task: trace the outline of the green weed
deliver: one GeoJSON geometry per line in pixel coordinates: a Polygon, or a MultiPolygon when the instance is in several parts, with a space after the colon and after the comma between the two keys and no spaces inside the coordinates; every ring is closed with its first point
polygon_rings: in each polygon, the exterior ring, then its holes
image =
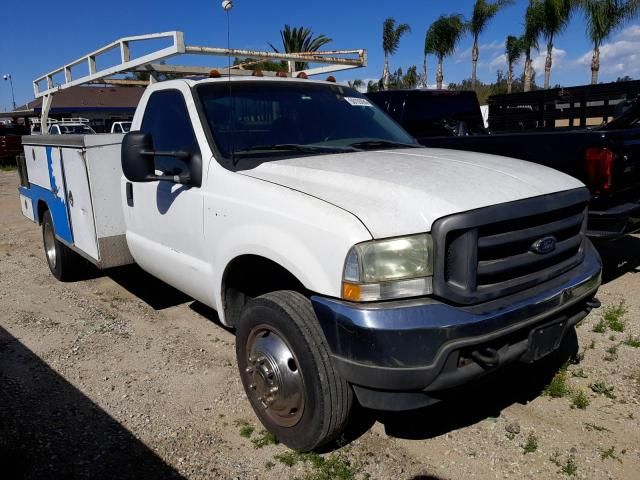
{"type": "Polygon", "coordinates": [[[534,433],[530,432],[527,438],[527,439],[526,443],[522,445],[525,454],[535,452],[538,448],[538,440],[534,433]]]}
{"type": "Polygon", "coordinates": [[[255,439],[251,439],[255,449],[259,449],[264,447],[264,446],[277,444],[278,442],[276,438],[272,433],[265,430],[262,430],[255,439]]]}
{"type": "Polygon", "coordinates": [[[615,453],[615,446],[613,446],[608,449],[600,449],[600,456],[602,461],[609,459],[617,460],[618,462],[622,463],[622,461],[615,453]]]}
{"type": "Polygon", "coordinates": [[[598,333],[604,333],[606,330],[606,324],[604,320],[602,319],[600,319],[594,326],[592,329],[593,332],[598,333]]]}
{"type": "Polygon", "coordinates": [[[571,372],[572,377],[583,378],[588,378],[587,374],[586,374],[582,368],[579,369],[571,372]]]}
{"type": "Polygon", "coordinates": [[[603,360],[607,361],[612,362],[618,359],[618,355],[617,351],[618,351],[618,345],[614,345],[606,349],[607,356],[606,354],[603,358],[603,360]]]}
{"type": "Polygon", "coordinates": [[[547,387],[544,389],[543,394],[549,396],[553,398],[560,398],[566,396],[571,392],[567,384],[567,374],[564,368],[559,371],[555,375],[547,387]]]}
{"type": "Polygon", "coordinates": [[[556,451],[550,459],[551,462],[555,464],[559,468],[558,473],[564,474],[568,476],[575,476],[577,472],[577,465],[574,458],[571,454],[564,463],[560,461],[560,453],[556,451]]]}
{"type": "Polygon", "coordinates": [[[584,424],[587,429],[587,430],[601,432],[610,432],[610,430],[605,427],[599,426],[592,423],[585,422],[584,424]]]}
{"type": "Polygon", "coordinates": [[[637,337],[629,335],[624,341],[623,343],[628,346],[635,348],[640,348],[640,337],[637,337]]]}
{"type": "Polygon", "coordinates": [[[572,405],[577,408],[580,409],[586,409],[586,407],[590,404],[590,400],[582,390],[580,390],[573,394],[572,401],[572,405]]]}
{"type": "Polygon", "coordinates": [[[608,327],[612,330],[616,332],[623,332],[625,328],[625,323],[623,318],[627,311],[624,301],[622,301],[616,306],[607,306],[604,310],[603,315],[603,319],[608,327]]]}
{"type": "Polygon", "coordinates": [[[357,472],[356,467],[351,464],[349,460],[342,455],[338,454],[332,454],[327,457],[323,457],[316,453],[304,453],[293,451],[289,451],[273,457],[285,465],[290,467],[298,463],[308,463],[312,468],[301,477],[296,477],[296,480],[353,480],[357,472]]]}
{"type": "Polygon", "coordinates": [[[589,385],[589,386],[594,393],[600,394],[605,396],[610,399],[614,399],[617,397],[613,394],[614,386],[607,386],[604,382],[600,381],[601,382],[596,382],[589,385]]]}

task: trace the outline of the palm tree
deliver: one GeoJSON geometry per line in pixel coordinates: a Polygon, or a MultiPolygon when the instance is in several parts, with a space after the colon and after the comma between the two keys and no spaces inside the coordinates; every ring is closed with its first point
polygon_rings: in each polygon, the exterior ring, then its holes
{"type": "MultiPolygon", "coordinates": [[[[331,42],[332,39],[322,34],[314,38],[313,32],[307,27],[292,28],[287,24],[280,32],[283,48],[285,53],[306,52],[316,52],[323,46],[331,42]]],[[[306,62],[295,62],[295,70],[298,71],[306,69],[308,65],[306,62]]],[[[268,43],[275,52],[280,52],[273,44],[268,43]]]]}
{"type": "Polygon", "coordinates": [[[541,19],[542,23],[541,27],[543,36],[547,42],[547,50],[545,66],[545,74],[544,89],[550,88],[550,78],[552,63],[552,56],[554,37],[566,28],[577,2],[576,0],[543,0],[541,13],[542,17],[541,19]]]}
{"type": "Polygon", "coordinates": [[[523,79],[523,89],[526,93],[531,90],[533,71],[531,53],[532,49],[538,49],[538,41],[542,31],[542,9],[543,5],[541,0],[531,0],[525,14],[525,31],[521,38],[525,60],[523,79]]]}
{"type": "Polygon", "coordinates": [[[355,79],[352,81],[348,81],[348,86],[353,88],[359,90],[364,86],[364,84],[363,80],[359,79],[355,79]]]}
{"type": "Polygon", "coordinates": [[[600,47],[605,40],[618,28],[637,15],[640,10],[640,2],[636,0],[581,0],[581,6],[584,11],[586,19],[587,34],[594,46],[591,66],[592,76],[592,84],[597,84],[600,65],[600,47]]]}
{"type": "Polygon", "coordinates": [[[513,77],[513,65],[521,58],[523,51],[523,43],[521,38],[509,35],[507,38],[505,45],[505,54],[508,68],[507,77],[507,93],[512,93],[513,77]]]}
{"type": "Polygon", "coordinates": [[[396,25],[396,20],[390,17],[383,22],[383,49],[385,57],[383,73],[383,83],[385,91],[389,86],[389,79],[390,75],[389,68],[389,56],[395,54],[399,46],[400,39],[404,34],[408,33],[412,30],[408,24],[404,24],[396,25]]]}
{"type": "Polygon", "coordinates": [[[438,89],[442,88],[443,78],[443,62],[444,58],[454,53],[458,42],[468,27],[463,16],[458,14],[447,15],[443,15],[433,22],[427,31],[425,43],[425,52],[429,54],[434,54],[438,60],[438,66],[436,80],[438,89]]]}
{"type": "Polygon", "coordinates": [[[469,26],[469,28],[473,36],[472,61],[472,74],[471,78],[472,86],[475,89],[477,77],[477,65],[479,57],[479,47],[478,43],[480,34],[485,30],[490,20],[494,18],[500,10],[513,4],[514,0],[497,0],[493,2],[484,0],[476,0],[474,4],[472,16],[469,26]]]}
{"type": "Polygon", "coordinates": [[[408,68],[406,74],[402,78],[403,88],[412,89],[416,88],[419,79],[417,73],[417,68],[414,64],[408,68]]]}

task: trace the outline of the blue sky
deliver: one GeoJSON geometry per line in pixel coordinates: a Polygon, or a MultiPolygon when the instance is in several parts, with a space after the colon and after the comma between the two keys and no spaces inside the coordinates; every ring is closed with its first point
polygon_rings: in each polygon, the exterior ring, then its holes
{"type": "MultiPolygon", "coordinates": [[[[172,30],[183,30],[188,44],[226,46],[226,18],[218,0],[110,0],[106,2],[81,1],[3,0],[0,10],[0,74],[9,73],[13,75],[16,101],[20,104],[33,98],[31,82],[35,77],[123,36],[172,30]]],[[[318,34],[323,33],[334,39],[331,48],[366,48],[369,52],[369,67],[338,75],[341,80],[356,78],[368,79],[379,78],[382,70],[381,27],[383,20],[389,16],[411,25],[413,31],[402,40],[399,51],[391,60],[391,68],[421,65],[425,30],[440,14],[459,13],[470,16],[473,0],[460,0],[445,2],[435,0],[343,1],[306,2],[287,0],[236,0],[232,15],[232,46],[237,48],[268,49],[267,42],[279,43],[279,29],[286,23],[293,26],[306,25],[318,34]]],[[[590,46],[585,37],[584,18],[578,13],[565,33],[555,40],[557,50],[551,84],[573,85],[587,83],[590,79],[590,46]]],[[[502,57],[504,40],[508,34],[520,34],[527,0],[517,0],[515,5],[500,13],[481,38],[479,76],[484,81],[494,80],[496,68],[504,68],[502,57]]],[[[640,21],[636,21],[613,35],[603,49],[601,81],[611,80],[626,74],[638,79],[640,74],[640,21]]],[[[470,76],[470,52],[471,40],[468,35],[460,44],[457,54],[445,61],[445,82],[459,81],[470,76]]],[[[8,83],[0,80],[0,111],[11,105],[11,95],[8,83]]],[[[540,81],[543,73],[542,53],[535,63],[540,81]]],[[[435,59],[429,58],[429,83],[433,82],[435,59]]]]}

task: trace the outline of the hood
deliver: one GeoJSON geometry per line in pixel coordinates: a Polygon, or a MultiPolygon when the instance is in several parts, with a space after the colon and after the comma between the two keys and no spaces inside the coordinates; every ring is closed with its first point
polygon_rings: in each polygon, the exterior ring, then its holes
{"type": "Polygon", "coordinates": [[[488,206],[581,187],[581,182],[569,176],[549,168],[528,162],[492,155],[443,149],[411,148],[398,150],[373,151],[311,156],[266,162],[254,168],[239,173],[281,185],[319,198],[350,212],[359,218],[375,238],[381,238],[430,231],[434,221],[444,216],[488,206]]]}

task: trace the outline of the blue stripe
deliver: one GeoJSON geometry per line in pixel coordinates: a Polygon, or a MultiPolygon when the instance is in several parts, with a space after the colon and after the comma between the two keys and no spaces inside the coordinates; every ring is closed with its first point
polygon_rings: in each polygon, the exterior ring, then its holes
{"type": "Polygon", "coordinates": [[[59,191],[53,171],[52,147],[46,147],[47,161],[52,191],[30,183],[29,188],[19,187],[20,193],[32,201],[34,215],[37,216],[39,201],[43,201],[47,205],[51,215],[56,236],[64,240],[69,244],[73,244],[73,236],[64,199],[56,195],[59,191]]]}

